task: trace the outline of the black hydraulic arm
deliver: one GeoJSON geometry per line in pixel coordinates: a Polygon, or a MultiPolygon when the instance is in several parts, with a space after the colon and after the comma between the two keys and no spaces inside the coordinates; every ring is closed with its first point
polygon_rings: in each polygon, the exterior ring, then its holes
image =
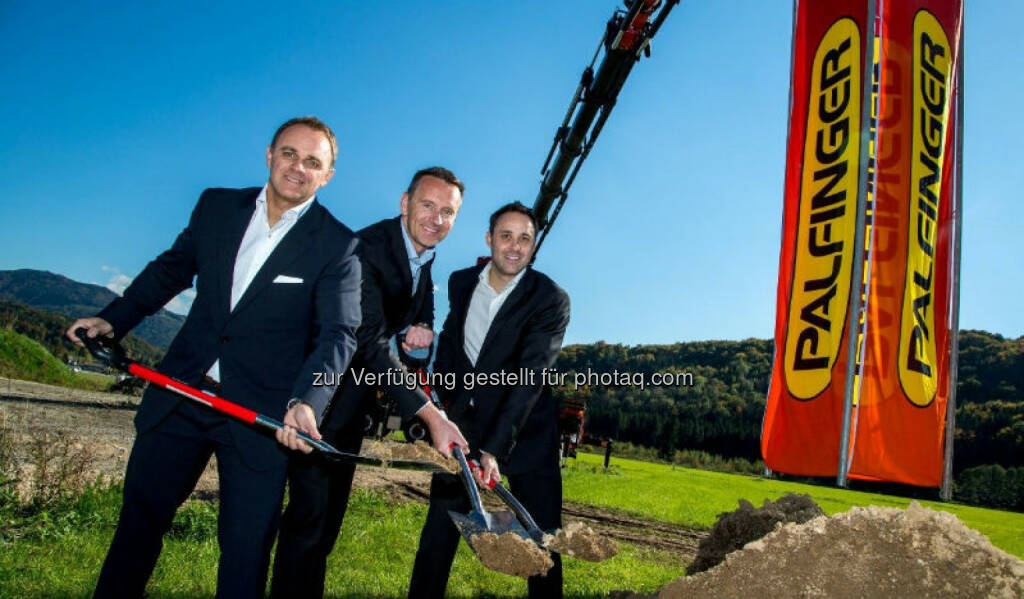
{"type": "Polygon", "coordinates": [[[616,10],[609,22],[591,62],[585,69],[561,126],[557,130],[550,150],[541,170],[542,180],[533,208],[539,220],[537,251],[549,232],[564,203],[571,185],[602,129],[630,72],[642,55],[650,56],[650,42],[678,0],[626,0],[626,10],[616,10]],[[601,60],[595,71],[594,66],[600,56],[601,60]]]}

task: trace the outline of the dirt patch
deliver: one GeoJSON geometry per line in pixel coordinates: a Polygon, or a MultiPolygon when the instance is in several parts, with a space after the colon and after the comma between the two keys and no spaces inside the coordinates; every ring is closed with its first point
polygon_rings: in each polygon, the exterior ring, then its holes
{"type": "Polygon", "coordinates": [[[587,561],[598,562],[606,560],[618,554],[618,548],[614,541],[598,534],[591,528],[581,522],[572,522],[557,531],[555,535],[545,539],[545,546],[553,551],[579,559],[587,561]]]}
{"type": "Polygon", "coordinates": [[[984,537],[947,512],[930,510],[914,502],[905,510],[875,507],[859,508],[831,517],[820,517],[803,524],[784,524],[766,536],[727,556],[721,564],[702,573],[679,579],[665,587],[658,595],[659,599],[693,599],[746,596],[855,598],[868,597],[897,597],[1017,598],[1024,596],[1024,562],[996,548],[984,537]]]}
{"type": "Polygon", "coordinates": [[[693,574],[707,570],[719,564],[729,553],[741,549],[748,543],[761,538],[776,528],[777,524],[790,522],[800,524],[825,514],[809,495],[790,493],[774,501],[766,499],[761,508],[755,508],[747,500],[740,499],[738,510],[720,514],[709,535],[700,542],[695,560],[687,569],[687,574],[693,574]]]}
{"type": "Polygon", "coordinates": [[[453,474],[458,473],[458,465],[456,461],[446,458],[425,442],[419,441],[412,443],[387,443],[376,441],[364,441],[363,446],[365,455],[379,458],[385,461],[385,467],[389,461],[398,460],[407,460],[428,462],[440,466],[446,471],[453,474]]]}
{"type": "MultiPolygon", "coordinates": [[[[37,449],[40,439],[49,443],[56,437],[61,439],[54,447],[67,447],[91,456],[87,469],[83,470],[81,479],[88,483],[97,480],[118,480],[122,478],[135,434],[133,420],[140,398],[109,393],[71,389],[58,386],[12,379],[0,379],[0,426],[9,432],[13,441],[19,491],[35,493],[33,480],[39,477],[37,449]]],[[[214,497],[218,488],[215,457],[202,474],[193,497],[214,497]]]]}
{"type": "Polygon", "coordinates": [[[505,533],[501,535],[487,532],[470,537],[471,546],[483,565],[489,569],[514,576],[525,578],[536,575],[545,575],[554,565],[549,553],[530,540],[513,533],[505,533]]]}

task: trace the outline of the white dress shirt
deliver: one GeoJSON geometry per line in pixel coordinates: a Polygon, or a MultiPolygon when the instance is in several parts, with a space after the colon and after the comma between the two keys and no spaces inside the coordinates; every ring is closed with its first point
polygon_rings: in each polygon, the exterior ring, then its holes
{"type": "Polygon", "coordinates": [[[468,310],[464,327],[464,350],[471,363],[475,366],[483,343],[494,318],[508,297],[526,272],[525,268],[510,281],[500,293],[494,290],[489,281],[489,274],[492,266],[489,261],[479,275],[479,280],[474,290],[468,310]]]}
{"type": "MultiPolygon", "coordinates": [[[[267,189],[265,185],[256,199],[256,207],[241,242],[235,259],[231,291],[230,307],[232,311],[270,255],[296,223],[308,210],[314,198],[312,197],[301,204],[284,212],[272,228],[268,219],[266,193],[267,189]]],[[[220,381],[219,358],[207,372],[207,376],[216,381],[220,381]]]]}

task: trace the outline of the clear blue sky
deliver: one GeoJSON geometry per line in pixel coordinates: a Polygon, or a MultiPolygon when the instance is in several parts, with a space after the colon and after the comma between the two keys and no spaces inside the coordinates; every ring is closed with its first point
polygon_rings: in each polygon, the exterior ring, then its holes
{"type": "MultiPolygon", "coordinates": [[[[401,192],[416,169],[438,163],[450,167],[468,183],[464,206],[450,236],[439,248],[434,278],[444,290],[448,274],[485,252],[486,217],[497,205],[513,199],[534,202],[540,167],[572,93],[616,4],[610,0],[559,2],[463,2],[119,3],[15,2],[0,5],[0,201],[3,207],[0,269],[31,268],[53,271],[81,281],[110,285],[133,275],[175,238],[203,188],[265,183],[264,149],[275,126],[291,116],[316,113],[336,129],[341,147],[336,176],[319,197],[335,215],[355,229],[396,214],[401,192]]],[[[635,68],[536,265],[564,286],[574,299],[568,342],[668,343],[682,340],[768,338],[773,332],[786,131],[792,9],[789,1],[682,1],[653,43],[654,56],[635,68]]],[[[1024,93],[1024,60],[1018,46],[1024,2],[968,2],[966,20],[965,192],[961,325],[1015,337],[1024,334],[1020,170],[1017,151],[1024,137],[1020,100],[1024,93]]],[[[448,308],[444,294],[438,296],[439,323],[448,308]]]]}

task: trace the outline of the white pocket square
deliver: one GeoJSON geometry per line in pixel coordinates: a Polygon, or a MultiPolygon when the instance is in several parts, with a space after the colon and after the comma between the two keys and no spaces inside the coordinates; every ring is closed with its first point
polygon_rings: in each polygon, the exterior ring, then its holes
{"type": "Polygon", "coordinates": [[[304,283],[302,278],[301,278],[284,275],[278,275],[273,281],[273,283],[298,284],[304,283]]]}

